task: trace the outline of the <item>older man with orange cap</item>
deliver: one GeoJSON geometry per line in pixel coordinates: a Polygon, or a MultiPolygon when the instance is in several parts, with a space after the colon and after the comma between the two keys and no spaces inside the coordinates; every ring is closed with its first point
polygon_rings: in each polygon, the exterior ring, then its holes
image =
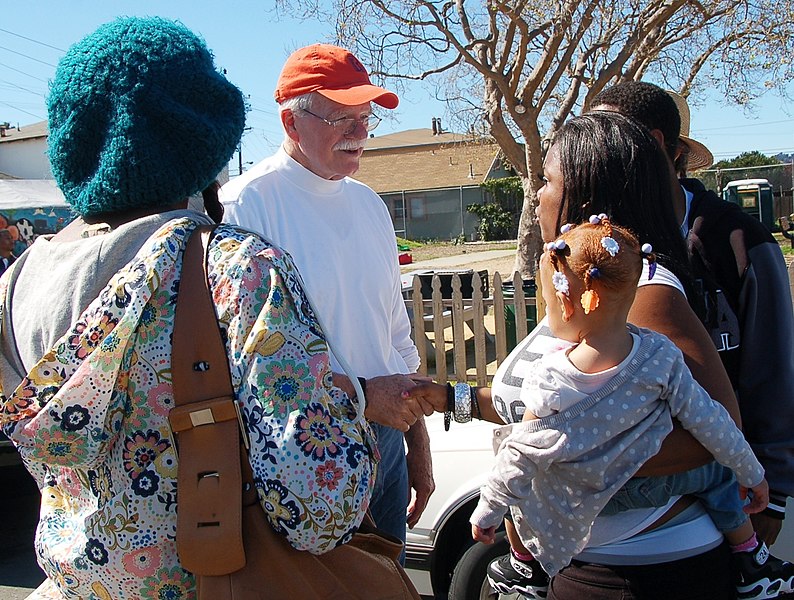
{"type": "MultiPolygon", "coordinates": [[[[222,188],[226,219],[265,235],[290,253],[298,266],[333,353],[348,363],[359,377],[357,383],[340,374],[339,362],[334,362],[334,384],[351,394],[363,393],[367,402],[366,415],[375,425],[382,457],[371,507],[377,525],[405,541],[405,526],[416,524],[434,488],[427,434],[420,405],[401,399],[401,392],[415,384],[410,376],[419,368],[419,355],[410,337],[410,324],[402,299],[394,229],[387,207],[374,191],[350,177],[357,171],[367,136],[381,120],[372,111],[372,103],[394,110],[400,102],[395,94],[371,83],[366,68],[350,51],[328,44],[316,44],[296,50],[286,61],[274,91],[285,136],[280,150],[222,188]],[[416,494],[412,507],[408,507],[412,487],[416,494]],[[409,448],[406,460],[403,432],[409,448]]],[[[349,462],[360,458],[348,451],[349,462]]]]}

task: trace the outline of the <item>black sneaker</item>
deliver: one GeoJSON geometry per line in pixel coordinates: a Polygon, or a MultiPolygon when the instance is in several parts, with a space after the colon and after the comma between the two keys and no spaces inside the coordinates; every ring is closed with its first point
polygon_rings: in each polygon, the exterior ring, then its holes
{"type": "Polygon", "coordinates": [[[529,599],[546,599],[548,592],[549,578],[538,561],[533,558],[530,562],[524,562],[513,557],[512,553],[494,560],[487,566],[487,578],[492,587],[501,594],[520,594],[529,599]]]}
{"type": "Polygon", "coordinates": [[[794,591],[794,564],[777,558],[769,554],[766,544],[762,543],[752,552],[741,552],[733,554],[734,567],[737,571],[737,583],[736,588],[739,600],[756,600],[776,598],[780,595],[794,591]]]}

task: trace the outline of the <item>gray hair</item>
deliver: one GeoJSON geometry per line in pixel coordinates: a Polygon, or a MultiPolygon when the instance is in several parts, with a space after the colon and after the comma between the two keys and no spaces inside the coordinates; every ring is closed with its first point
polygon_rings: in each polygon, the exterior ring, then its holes
{"type": "MultiPolygon", "coordinates": [[[[305,110],[310,110],[313,103],[314,91],[301,95],[289,98],[279,104],[279,116],[286,110],[294,111],[305,110]]],[[[285,140],[290,139],[285,130],[285,140]]]]}
{"type": "Polygon", "coordinates": [[[313,102],[314,91],[301,95],[289,98],[279,104],[279,111],[282,112],[286,110],[290,110],[294,111],[299,110],[310,110],[313,102]]]}

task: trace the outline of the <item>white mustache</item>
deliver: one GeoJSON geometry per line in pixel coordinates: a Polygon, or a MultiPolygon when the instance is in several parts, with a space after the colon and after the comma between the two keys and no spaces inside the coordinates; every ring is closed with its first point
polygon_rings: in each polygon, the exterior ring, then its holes
{"type": "Polygon", "coordinates": [[[357,150],[363,148],[365,145],[365,140],[358,141],[354,140],[347,140],[340,142],[333,147],[334,150],[357,150]]]}

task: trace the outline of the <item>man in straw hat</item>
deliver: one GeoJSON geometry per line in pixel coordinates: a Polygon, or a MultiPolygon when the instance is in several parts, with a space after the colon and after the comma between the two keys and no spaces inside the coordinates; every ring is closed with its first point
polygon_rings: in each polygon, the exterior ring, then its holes
{"type": "MultiPolygon", "coordinates": [[[[376,424],[381,461],[372,502],[372,514],[378,526],[405,541],[405,524],[415,525],[434,489],[428,439],[420,406],[401,400],[401,392],[414,384],[410,377],[419,367],[419,355],[410,337],[411,326],[401,296],[400,277],[393,226],[386,206],[374,191],[354,179],[368,134],[381,121],[372,111],[372,103],[391,110],[399,104],[397,95],[371,83],[366,69],[351,52],[329,44],[316,44],[296,50],[287,60],[278,79],[275,95],[285,136],[280,150],[222,188],[226,219],[265,235],[290,252],[299,269],[330,343],[332,353],[346,360],[359,377],[367,402],[366,416],[376,424]],[[417,494],[413,505],[408,509],[411,486],[417,494]],[[402,432],[408,441],[407,469],[402,432]]],[[[353,383],[343,376],[334,375],[334,383],[352,395],[353,383]]],[[[342,372],[334,361],[334,372],[342,372]]]]}
{"type": "Polygon", "coordinates": [[[787,497],[794,496],[794,428],[787,417],[794,414],[794,396],[788,388],[794,377],[794,317],[786,266],[780,247],[767,229],[757,220],[705,188],[699,180],[686,177],[686,171],[706,169],[713,163],[713,155],[704,145],[690,137],[690,112],[685,98],[646,82],[624,82],[602,91],[592,102],[593,109],[615,110],[633,118],[645,125],[664,148],[681,181],[672,201],[690,250],[692,269],[704,292],[704,324],[711,334],[738,397],[745,434],[766,471],[771,490],[769,508],[752,518],[759,536],[771,546],[780,531],[787,497]]]}

